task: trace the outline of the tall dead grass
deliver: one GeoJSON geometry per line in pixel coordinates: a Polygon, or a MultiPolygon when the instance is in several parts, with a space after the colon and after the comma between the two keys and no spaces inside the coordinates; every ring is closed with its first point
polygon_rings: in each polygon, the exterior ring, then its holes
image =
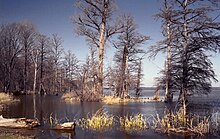
{"type": "Polygon", "coordinates": [[[82,101],[81,100],[79,96],[77,96],[74,92],[71,92],[63,94],[62,98],[65,102],[70,103],[74,103],[82,101]]]}
{"type": "Polygon", "coordinates": [[[126,116],[118,118],[120,119],[120,127],[126,131],[130,132],[135,131],[141,131],[147,129],[147,125],[145,116],[143,114],[139,113],[138,114],[131,116],[126,116]]]}
{"type": "Polygon", "coordinates": [[[13,96],[10,95],[2,92],[0,94],[0,104],[6,104],[11,103],[15,101],[18,101],[14,99],[13,96]]]}
{"type": "Polygon", "coordinates": [[[98,110],[95,114],[91,116],[87,116],[87,118],[83,118],[78,120],[77,123],[77,125],[84,129],[100,130],[104,130],[108,129],[112,127],[114,122],[114,116],[109,114],[101,108],[101,109],[98,110]]]}
{"type": "Polygon", "coordinates": [[[161,117],[157,114],[154,118],[153,116],[153,121],[151,127],[155,129],[156,131],[161,132],[167,134],[173,133],[185,135],[195,135],[202,136],[207,134],[210,133],[210,123],[211,125],[210,117],[200,117],[196,115],[190,115],[192,116],[187,115],[183,115],[181,108],[178,112],[174,113],[165,111],[164,115],[165,116],[161,117]]]}

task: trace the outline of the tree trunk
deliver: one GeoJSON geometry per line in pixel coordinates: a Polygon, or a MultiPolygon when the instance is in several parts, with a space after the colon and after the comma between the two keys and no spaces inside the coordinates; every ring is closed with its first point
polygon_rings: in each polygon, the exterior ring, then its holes
{"type": "Polygon", "coordinates": [[[34,78],[33,89],[34,95],[36,93],[36,89],[37,75],[37,63],[34,62],[34,78]]]}
{"type": "Polygon", "coordinates": [[[128,63],[128,48],[126,48],[126,53],[125,66],[125,81],[124,88],[125,86],[124,90],[124,94],[125,96],[123,97],[128,97],[129,93],[128,94],[129,84],[129,76],[128,63]]]}
{"type": "Polygon", "coordinates": [[[27,42],[25,42],[24,44],[25,54],[24,52],[25,57],[24,62],[24,92],[26,95],[27,91],[27,42]]]}
{"type": "Polygon", "coordinates": [[[40,65],[41,63],[40,74],[40,94],[43,95],[44,94],[43,83],[43,68],[44,54],[44,44],[42,41],[41,48],[41,60],[40,65]]]}
{"type": "MultiPolygon", "coordinates": [[[[170,69],[171,61],[171,38],[172,40],[171,35],[171,33],[170,28],[171,24],[169,20],[170,19],[165,19],[168,20],[167,23],[167,42],[168,40],[167,45],[167,63],[166,78],[166,89],[165,98],[165,102],[172,102],[173,98],[173,94],[171,89],[170,86],[171,77],[170,73],[171,73],[170,69]]],[[[167,12],[168,12],[167,1],[165,0],[165,7],[167,12]]],[[[171,13],[166,13],[169,14],[171,13]]]]}
{"type": "Polygon", "coordinates": [[[57,68],[58,66],[56,64],[55,73],[55,81],[54,79],[55,90],[52,90],[56,92],[54,93],[58,93],[58,83],[57,85],[58,81],[58,69],[57,68]]]}
{"type": "Polygon", "coordinates": [[[187,2],[189,1],[185,0],[184,3],[184,11],[185,13],[183,19],[184,17],[184,26],[183,24],[184,30],[183,34],[184,36],[184,41],[183,39],[184,43],[183,54],[182,59],[183,63],[182,67],[183,65],[183,73],[181,92],[182,94],[179,95],[179,101],[181,105],[181,107],[185,108],[184,109],[184,113],[186,113],[186,108],[184,107],[185,105],[187,90],[188,90],[187,87],[187,76],[188,78],[187,74],[188,76],[187,68],[188,70],[187,58],[187,54],[188,40],[187,25],[187,8],[186,10],[187,2]]]}
{"type": "Polygon", "coordinates": [[[104,37],[105,33],[105,29],[106,23],[104,16],[102,20],[101,30],[100,39],[99,51],[99,55],[98,70],[98,90],[99,96],[97,97],[102,97],[103,93],[103,66],[104,52],[105,36],[104,37]]]}
{"type": "Polygon", "coordinates": [[[129,77],[128,70],[128,46],[126,45],[123,50],[122,63],[122,68],[121,73],[122,71],[121,76],[122,76],[121,80],[122,84],[122,88],[121,97],[124,98],[128,96],[128,75],[129,77]]]}
{"type": "Polygon", "coordinates": [[[95,64],[95,60],[94,53],[95,55],[95,51],[91,46],[91,51],[90,49],[91,53],[91,59],[92,71],[91,75],[92,73],[92,98],[96,97],[97,96],[97,92],[95,91],[97,91],[96,87],[97,89],[96,84],[96,71],[95,64]]]}
{"type": "Polygon", "coordinates": [[[137,78],[136,91],[136,96],[140,96],[140,88],[141,74],[141,65],[142,63],[140,58],[138,65],[137,78]]]}

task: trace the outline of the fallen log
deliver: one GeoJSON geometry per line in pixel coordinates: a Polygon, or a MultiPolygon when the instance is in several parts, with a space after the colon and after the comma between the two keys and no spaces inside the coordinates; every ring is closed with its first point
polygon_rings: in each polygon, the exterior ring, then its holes
{"type": "Polygon", "coordinates": [[[33,128],[38,126],[41,124],[35,119],[19,118],[13,118],[7,119],[9,118],[3,118],[2,114],[0,117],[0,127],[4,127],[15,128],[33,128]]]}
{"type": "Polygon", "coordinates": [[[74,122],[67,122],[62,124],[58,124],[52,129],[56,130],[67,131],[75,131],[75,129],[76,123],[74,122]]]}

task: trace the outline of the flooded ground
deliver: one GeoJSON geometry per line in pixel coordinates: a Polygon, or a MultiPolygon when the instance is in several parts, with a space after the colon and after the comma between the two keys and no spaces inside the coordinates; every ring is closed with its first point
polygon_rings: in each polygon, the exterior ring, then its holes
{"type": "MultiPolygon", "coordinates": [[[[151,130],[148,130],[140,132],[126,132],[120,129],[120,127],[115,127],[109,130],[105,131],[97,131],[83,130],[79,127],[77,127],[75,133],[62,133],[50,130],[49,118],[51,114],[60,124],[67,121],[73,121],[93,114],[101,108],[116,117],[121,116],[130,115],[134,115],[138,113],[142,113],[146,117],[150,117],[157,114],[163,115],[165,108],[171,107],[175,110],[175,102],[171,105],[166,104],[162,102],[142,103],[134,103],[109,105],[105,105],[101,103],[97,102],[88,102],[69,104],[64,102],[61,98],[61,96],[39,96],[25,95],[19,97],[21,101],[17,103],[10,105],[5,106],[1,113],[4,117],[9,118],[25,117],[28,118],[37,118],[41,123],[43,125],[36,129],[26,131],[39,138],[45,139],[56,138],[68,138],[81,139],[85,138],[94,139],[117,139],[146,138],[162,138],[166,139],[171,138],[186,138],[179,136],[169,136],[162,134],[157,133],[151,130]]],[[[192,96],[189,98],[190,102],[190,112],[201,115],[210,115],[213,113],[220,111],[220,89],[216,89],[208,96],[192,96]]],[[[142,90],[142,97],[149,97],[154,95],[154,90],[148,89],[146,90],[142,90]]],[[[213,136],[207,136],[204,138],[213,138],[213,136]]]]}

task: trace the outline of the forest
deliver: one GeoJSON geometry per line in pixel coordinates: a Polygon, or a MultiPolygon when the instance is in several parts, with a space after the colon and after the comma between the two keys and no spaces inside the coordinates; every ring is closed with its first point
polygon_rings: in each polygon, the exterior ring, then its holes
{"type": "MultiPolygon", "coordinates": [[[[188,96],[210,94],[212,91],[212,82],[218,82],[211,59],[213,54],[219,55],[220,49],[220,27],[219,0],[165,0],[161,1],[163,6],[155,17],[162,22],[161,31],[163,39],[145,49],[143,47],[152,37],[142,34],[138,31],[138,25],[131,14],[123,13],[118,14],[115,0],[82,0],[75,3],[78,12],[72,16],[71,21],[76,35],[83,37],[87,43],[89,52],[85,61],[83,62],[76,57],[73,50],[65,50],[63,45],[64,39],[58,34],[45,35],[39,32],[34,23],[28,21],[24,21],[9,23],[5,23],[0,26],[0,91],[10,94],[19,95],[23,94],[58,95],[69,93],[74,97],[79,98],[80,102],[101,102],[106,95],[106,90],[110,90],[114,99],[119,98],[122,100],[134,98],[130,94],[131,90],[135,92],[135,98],[139,98],[142,94],[142,80],[147,71],[143,71],[143,65],[149,63],[143,63],[143,59],[153,59],[160,54],[165,55],[164,63],[164,67],[156,78],[155,91],[162,90],[165,94],[164,102],[172,104],[173,100],[174,94],[178,96],[178,101],[179,111],[184,118],[181,120],[177,118],[177,123],[184,123],[178,126],[185,127],[190,118],[187,114],[188,96]],[[104,66],[105,60],[105,50],[107,45],[115,49],[113,65],[104,66]]],[[[170,121],[171,113],[169,113],[167,118],[164,117],[164,123],[158,118],[158,124],[161,129],[168,128],[175,125],[176,121],[170,121]]],[[[174,131],[183,131],[179,128],[174,131]]],[[[203,131],[198,131],[199,134],[203,134],[203,131]]],[[[176,120],[176,114],[172,118],[176,120]]]]}
{"type": "Polygon", "coordinates": [[[158,81],[157,85],[166,90],[166,96],[168,101],[172,101],[172,92],[180,92],[180,96],[184,96],[192,93],[209,93],[211,88],[212,81],[217,81],[216,76],[213,70],[212,63],[210,59],[211,53],[218,53],[220,49],[219,44],[219,15],[213,17],[209,14],[218,8],[218,1],[200,2],[202,1],[181,1],[177,0],[171,1],[164,0],[164,6],[156,16],[162,20],[162,25],[164,40],[159,40],[157,44],[150,46],[148,50],[144,50],[142,46],[150,37],[139,33],[134,18],[128,14],[121,14],[112,21],[116,8],[112,0],[102,1],[90,1],[84,0],[76,4],[80,12],[72,16],[72,21],[77,35],[84,36],[88,44],[89,53],[85,63],[79,62],[73,51],[64,51],[62,38],[57,33],[50,36],[43,35],[38,31],[33,23],[25,21],[2,24],[0,29],[1,59],[1,73],[0,90],[5,92],[20,93],[45,93],[52,94],[68,92],[75,90],[80,94],[86,94],[86,96],[93,96],[90,100],[99,100],[103,93],[103,87],[111,88],[115,91],[115,95],[121,97],[127,97],[130,89],[135,89],[137,95],[139,94],[141,79],[146,71],[142,71],[142,64],[142,60],[147,56],[151,58],[155,57],[159,53],[167,53],[165,69],[161,73],[162,76],[158,77],[158,81]],[[104,48],[107,43],[116,48],[114,59],[115,65],[103,69],[104,48]],[[201,2],[205,4],[200,6],[201,2]]]}

